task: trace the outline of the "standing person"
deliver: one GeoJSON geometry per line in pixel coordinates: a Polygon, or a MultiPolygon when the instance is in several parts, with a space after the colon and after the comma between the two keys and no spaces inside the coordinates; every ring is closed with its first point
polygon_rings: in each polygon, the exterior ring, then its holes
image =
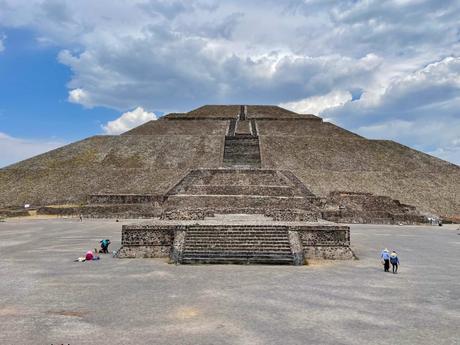
{"type": "Polygon", "coordinates": [[[396,274],[398,270],[399,263],[399,259],[396,252],[395,251],[392,251],[391,255],[390,253],[390,262],[392,266],[392,270],[393,274],[396,274]]]}
{"type": "Polygon", "coordinates": [[[385,272],[389,272],[390,264],[390,254],[388,249],[386,247],[381,253],[381,258],[383,261],[384,266],[384,270],[385,272]]]}

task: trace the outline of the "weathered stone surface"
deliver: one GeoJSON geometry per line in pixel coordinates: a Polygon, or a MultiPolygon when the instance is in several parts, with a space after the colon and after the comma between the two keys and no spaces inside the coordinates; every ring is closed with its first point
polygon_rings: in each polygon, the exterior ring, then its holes
{"type": "Polygon", "coordinates": [[[351,260],[356,258],[353,252],[349,247],[335,246],[324,246],[326,247],[318,246],[310,246],[308,247],[304,247],[304,254],[307,259],[315,259],[338,260],[351,260]]]}
{"type": "Polygon", "coordinates": [[[167,258],[170,254],[171,246],[139,246],[133,247],[125,246],[127,247],[122,247],[119,251],[117,255],[118,258],[167,258]]]}
{"type": "Polygon", "coordinates": [[[150,218],[159,217],[162,213],[162,209],[152,206],[154,205],[136,204],[104,204],[100,205],[86,205],[79,207],[42,207],[37,210],[37,214],[42,215],[74,216],[81,215],[86,218],[118,218],[122,219],[145,218],[150,218]]]}
{"type": "Polygon", "coordinates": [[[4,209],[6,210],[0,210],[0,217],[6,217],[4,218],[13,217],[24,217],[29,215],[29,213],[28,211],[24,209],[14,210],[10,210],[4,209]]]}
{"type": "Polygon", "coordinates": [[[422,215],[412,206],[403,204],[398,201],[385,196],[377,196],[370,193],[359,193],[341,192],[337,191],[329,194],[328,198],[326,198],[322,213],[322,218],[331,221],[349,223],[363,223],[386,224],[414,224],[427,223],[427,217],[422,215]]]}
{"type": "Polygon", "coordinates": [[[353,254],[350,248],[349,226],[298,222],[274,222],[263,224],[243,223],[239,224],[229,223],[219,223],[211,224],[207,221],[197,223],[189,222],[154,222],[150,224],[140,224],[124,225],[122,229],[122,247],[119,257],[123,258],[162,257],[170,257],[172,262],[192,263],[195,258],[197,262],[216,263],[286,263],[299,265],[304,263],[305,259],[315,258],[334,259],[353,259],[353,254]],[[193,244],[187,241],[188,236],[193,239],[193,244]]]}
{"type": "Polygon", "coordinates": [[[165,197],[162,195],[156,195],[134,194],[94,194],[88,196],[87,203],[92,204],[134,204],[145,203],[160,204],[164,202],[165,197]]]}
{"type": "MultiPolygon", "coordinates": [[[[328,123],[313,115],[300,115],[275,106],[246,106],[244,117],[239,116],[241,110],[239,106],[204,106],[188,113],[168,115],[159,120],[148,123],[119,136],[97,136],[80,141],[0,170],[0,207],[20,206],[27,202],[35,207],[51,205],[76,204],[84,203],[88,195],[100,194],[115,195],[166,195],[175,184],[192,169],[215,169],[223,166],[225,136],[241,134],[257,138],[260,157],[260,166],[266,170],[289,171],[310,191],[318,197],[325,198],[333,191],[362,192],[386,196],[417,207],[418,211],[431,213],[450,219],[457,219],[460,215],[460,167],[390,141],[367,139],[328,123]]],[[[400,222],[417,222],[416,218],[408,215],[402,216],[393,216],[400,222]]],[[[205,194],[216,193],[213,183],[208,183],[208,187],[204,188],[205,194]]],[[[363,215],[355,218],[367,222],[368,217],[363,215]]],[[[269,192],[280,193],[283,188],[274,188],[269,192]]],[[[238,157],[229,165],[242,163],[238,157]]],[[[246,194],[253,193],[250,186],[246,194]]],[[[374,217],[370,217],[371,221],[380,221],[374,217]]],[[[199,188],[195,186],[193,192],[198,192],[199,188]]]]}

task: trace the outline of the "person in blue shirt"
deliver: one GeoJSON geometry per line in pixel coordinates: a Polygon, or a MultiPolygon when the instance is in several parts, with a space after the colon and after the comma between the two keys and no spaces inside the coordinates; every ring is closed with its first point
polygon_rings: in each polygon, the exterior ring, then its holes
{"type": "Polygon", "coordinates": [[[392,251],[391,255],[390,253],[390,262],[392,266],[392,270],[393,274],[396,274],[398,270],[399,263],[399,259],[396,252],[395,251],[392,251]]]}
{"type": "Polygon", "coordinates": [[[111,243],[109,239],[105,239],[100,241],[101,247],[101,248],[100,252],[103,253],[108,253],[108,248],[110,243],[111,243]]]}
{"type": "Polygon", "coordinates": [[[388,249],[386,247],[381,253],[381,258],[383,262],[385,272],[389,272],[390,264],[390,254],[388,249]]]}

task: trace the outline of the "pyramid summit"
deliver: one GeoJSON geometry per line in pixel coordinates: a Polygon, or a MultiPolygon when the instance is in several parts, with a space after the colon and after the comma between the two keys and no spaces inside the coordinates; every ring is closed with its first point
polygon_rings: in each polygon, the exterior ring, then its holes
{"type": "Polygon", "coordinates": [[[299,114],[276,106],[252,105],[207,105],[185,113],[172,113],[118,135],[94,136],[0,169],[0,207],[4,212],[29,204],[43,213],[80,213],[96,217],[137,217],[190,218],[217,213],[262,213],[273,217],[316,218],[348,222],[419,222],[424,215],[431,214],[446,217],[460,217],[460,167],[389,140],[370,140],[327,122],[314,115],[299,114]]]}

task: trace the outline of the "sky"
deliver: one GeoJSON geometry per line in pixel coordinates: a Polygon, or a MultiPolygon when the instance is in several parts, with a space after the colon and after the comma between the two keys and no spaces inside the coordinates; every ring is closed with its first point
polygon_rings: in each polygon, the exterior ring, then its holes
{"type": "Polygon", "coordinates": [[[371,139],[389,139],[460,165],[460,19],[460,1],[418,0],[368,1],[294,0],[277,1],[271,0],[156,0],[97,0],[0,0],[0,167],[93,135],[117,134],[171,112],[184,112],[205,104],[276,104],[301,113],[311,113],[371,139]]]}

